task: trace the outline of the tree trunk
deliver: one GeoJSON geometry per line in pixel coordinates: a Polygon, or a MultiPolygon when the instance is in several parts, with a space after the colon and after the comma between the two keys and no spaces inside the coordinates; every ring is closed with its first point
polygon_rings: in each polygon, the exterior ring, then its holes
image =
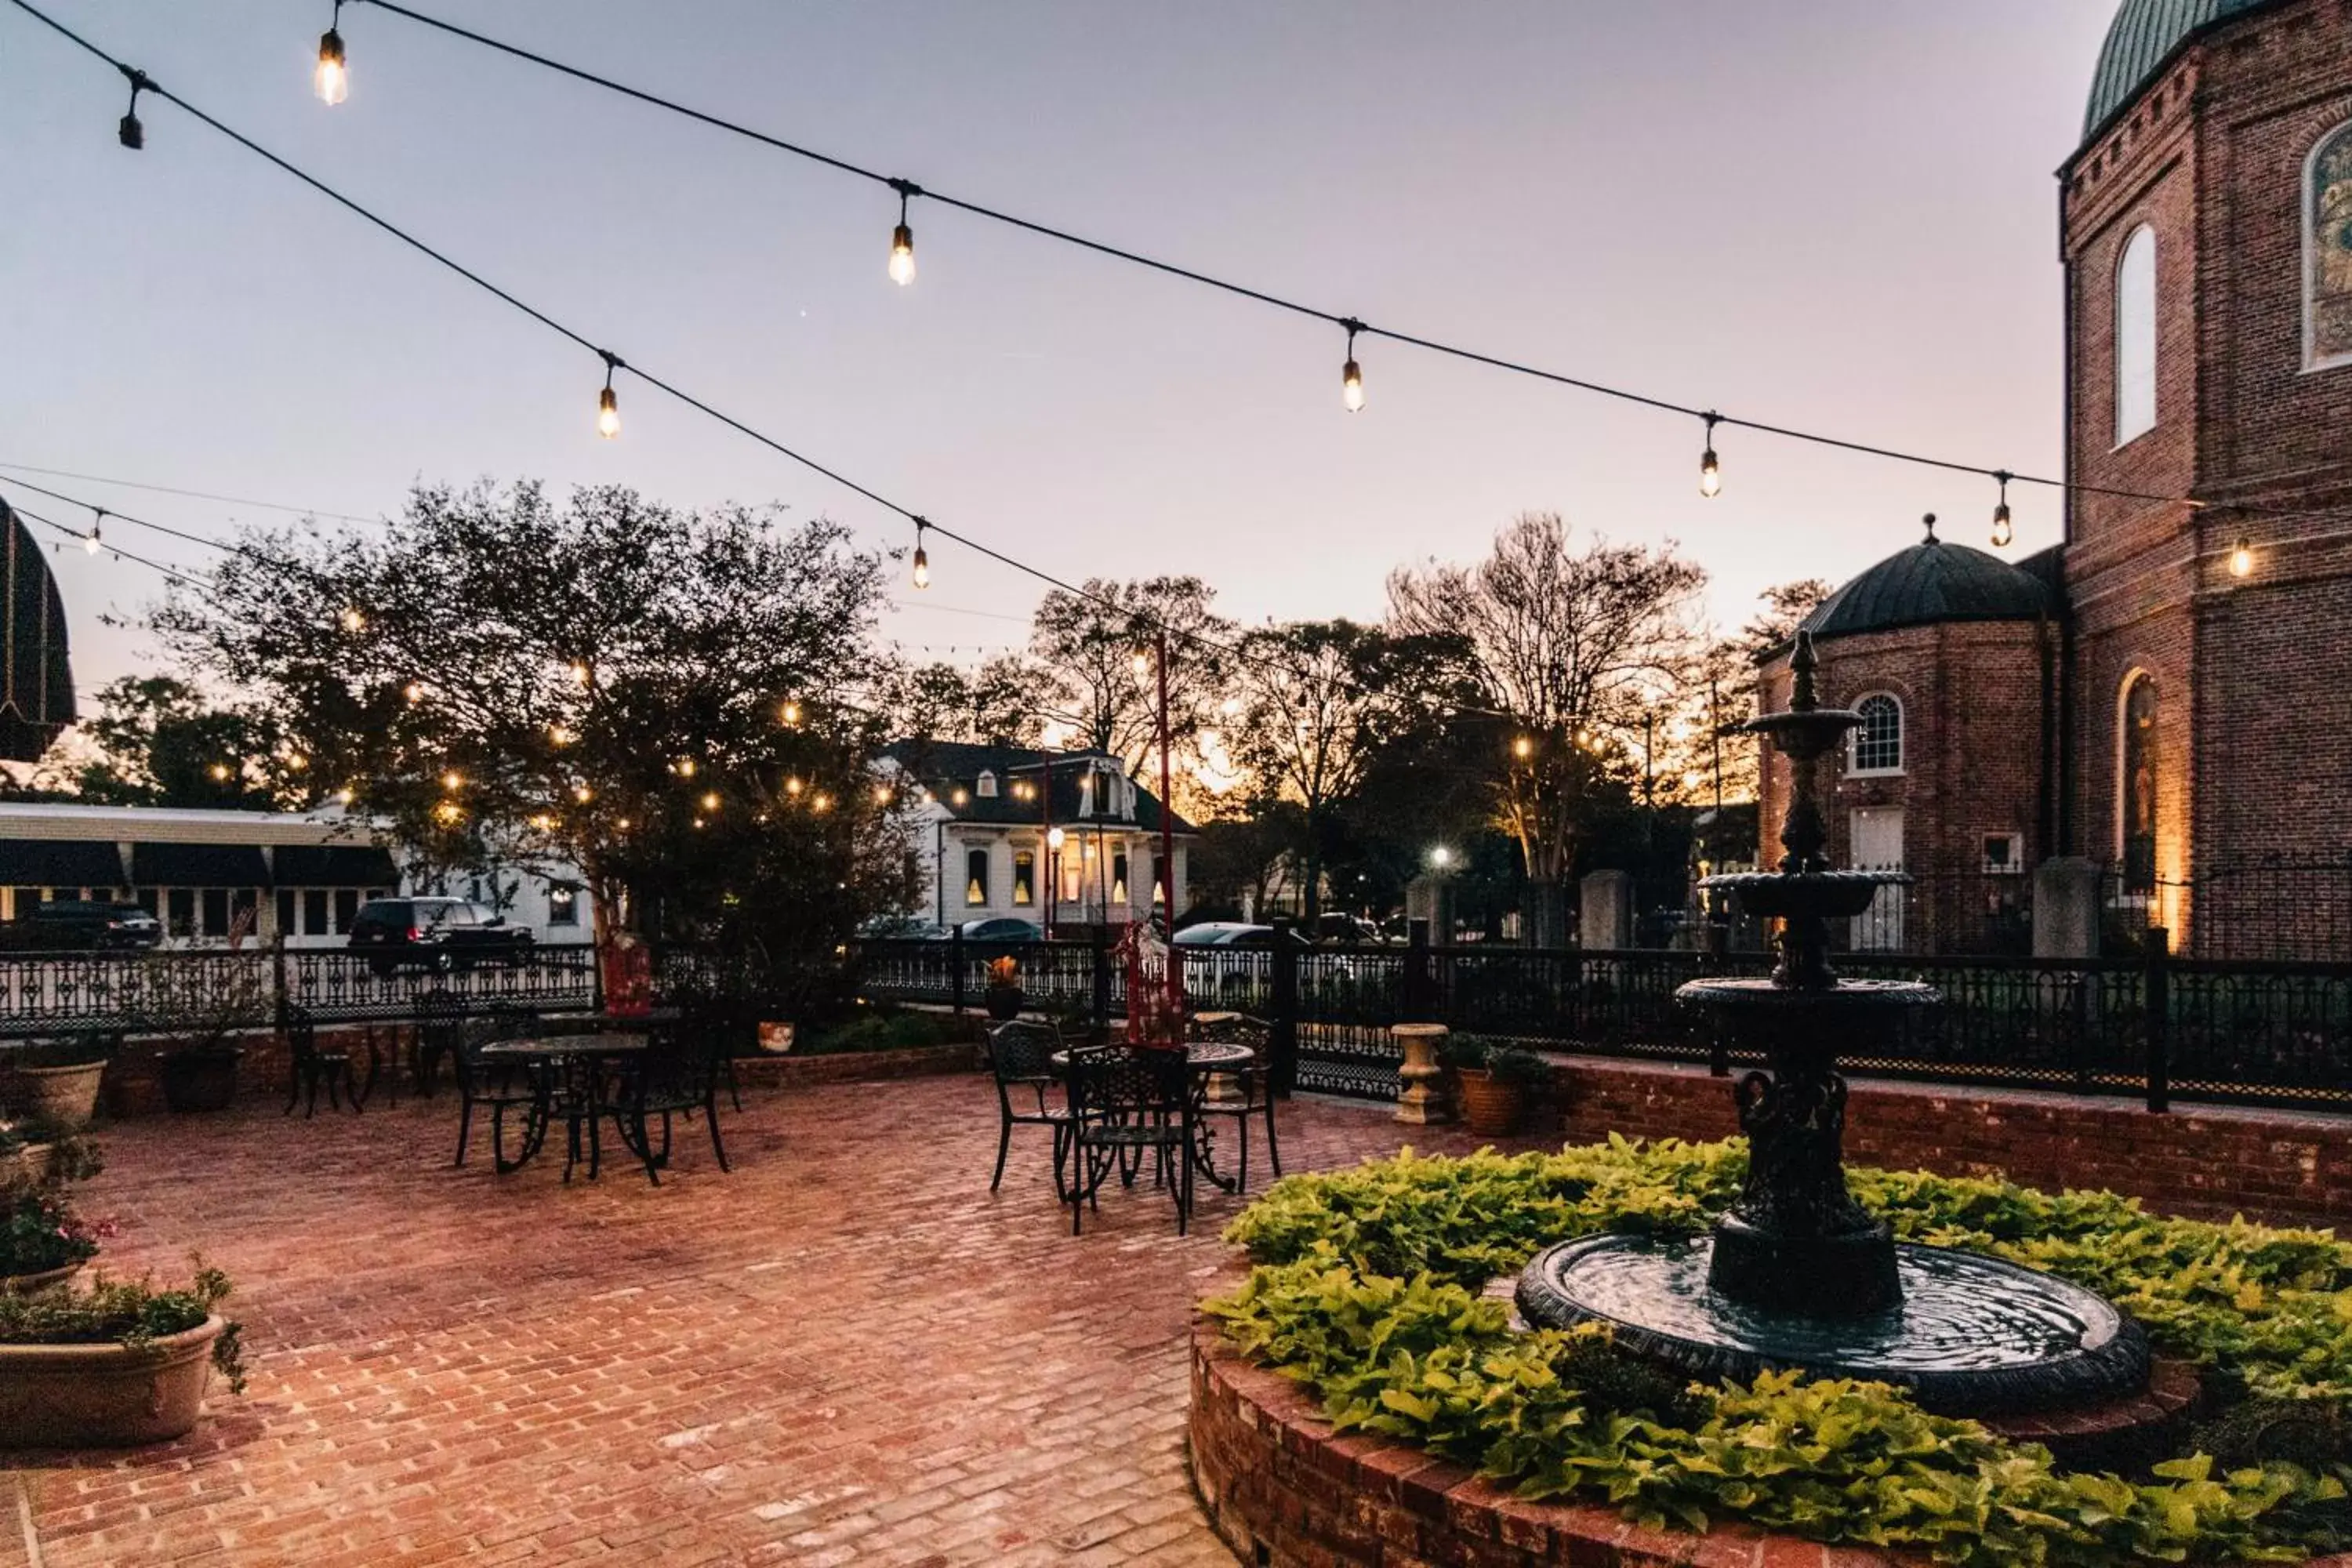
{"type": "Polygon", "coordinates": [[[1530,878],[1527,889],[1526,944],[1531,947],[1550,949],[1570,946],[1571,932],[1567,902],[1567,887],[1564,881],[1557,879],[1541,879],[1530,878]]]}

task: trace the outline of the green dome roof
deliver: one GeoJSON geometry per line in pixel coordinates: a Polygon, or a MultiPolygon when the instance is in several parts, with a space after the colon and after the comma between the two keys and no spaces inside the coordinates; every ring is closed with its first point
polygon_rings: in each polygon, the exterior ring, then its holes
{"type": "Polygon", "coordinates": [[[1823,601],[1801,625],[1819,641],[1925,625],[1978,621],[2032,620],[2053,612],[2055,601],[2046,583],[2032,573],[1982,551],[1931,538],[1872,566],[1823,601]]]}
{"type": "Polygon", "coordinates": [[[2085,116],[2084,135],[2086,142],[2140,91],[2186,40],[2207,26],[2265,4],[2270,0],[2124,0],[2107,33],[2094,79],[2085,116]]]}

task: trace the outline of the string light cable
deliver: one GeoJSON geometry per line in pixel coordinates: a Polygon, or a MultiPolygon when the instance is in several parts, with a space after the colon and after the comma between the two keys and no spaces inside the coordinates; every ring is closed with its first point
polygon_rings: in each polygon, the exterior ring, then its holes
{"type": "MultiPolygon", "coordinates": [[[[912,238],[905,225],[905,199],[909,195],[1053,241],[1343,329],[1350,340],[1344,405],[1354,412],[1364,401],[1360,373],[1354,369],[1353,339],[1361,334],[1633,405],[1706,421],[1710,433],[1718,425],[1889,460],[2076,493],[2201,507],[2207,503],[2190,498],[2100,486],[1940,458],[1686,405],[1475,350],[1433,337],[1369,323],[1345,312],[1317,306],[924,185],[765,132],[389,0],[349,0],[552,72],[826,168],[889,188],[901,195],[900,226],[894,236],[891,273],[901,282],[912,281],[912,238]],[[905,277],[900,277],[899,238],[905,238],[905,277]]],[[[11,0],[29,12],[26,0],[11,0]]]]}
{"type": "MultiPolygon", "coordinates": [[[[213,585],[209,579],[121,548],[119,544],[109,542],[102,546],[110,555],[154,570],[168,579],[201,592],[209,592],[213,585]]],[[[41,524],[69,539],[86,542],[93,536],[89,533],[19,505],[13,505],[0,498],[0,515],[11,514],[41,524]]]]}
{"type": "Polygon", "coordinates": [[[380,515],[369,517],[257,500],[15,462],[0,461],[0,469],[184,497],[330,521],[375,525],[387,525],[387,520],[380,515]]]}

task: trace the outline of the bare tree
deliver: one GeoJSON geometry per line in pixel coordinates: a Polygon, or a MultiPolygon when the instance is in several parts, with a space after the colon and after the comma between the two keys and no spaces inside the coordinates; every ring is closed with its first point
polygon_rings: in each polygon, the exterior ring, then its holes
{"type": "Polygon", "coordinates": [[[1234,695],[1220,705],[1240,710],[1220,724],[1226,749],[1245,772],[1258,798],[1293,801],[1301,809],[1299,855],[1307,918],[1311,921],[1320,913],[1321,852],[1328,815],[1334,805],[1356,794],[1378,750],[1422,720],[1454,686],[1461,665],[1459,638],[1399,635],[1341,619],[1268,627],[1244,636],[1235,662],[1234,695]]]}
{"type": "Polygon", "coordinates": [[[1507,716],[1516,731],[1496,765],[1494,794],[1496,826],[1517,839],[1531,886],[1530,937],[1538,945],[1559,945],[1567,935],[1564,892],[1593,791],[1626,735],[1685,687],[1700,647],[1693,606],[1706,573],[1667,547],[1614,545],[1597,536],[1577,550],[1558,514],[1528,512],[1498,531],[1489,557],[1471,566],[1436,563],[1393,572],[1388,583],[1391,629],[1405,635],[1457,636],[1466,640],[1483,704],[1507,716]]]}
{"type": "Polygon", "coordinates": [[[1666,762],[1687,800],[1744,804],[1757,798],[1760,752],[1755,739],[1738,729],[1758,710],[1758,664],[1791,640],[1798,625],[1832,592],[1832,584],[1820,579],[1801,579],[1768,587],[1759,596],[1760,608],[1738,633],[1710,645],[1674,714],[1675,746],[1666,762]]]}
{"type": "Polygon", "coordinates": [[[1076,744],[1115,755],[1139,782],[1156,770],[1157,673],[1148,654],[1164,629],[1171,657],[1169,678],[1172,765],[1181,766],[1197,757],[1197,741],[1221,700],[1226,663],[1220,647],[1233,628],[1209,608],[1214,592],[1197,577],[1182,576],[1127,583],[1088,578],[1077,595],[1055,590],[1045,595],[1034,616],[1029,652],[1038,673],[1036,712],[1042,719],[1065,728],[1076,744]]]}

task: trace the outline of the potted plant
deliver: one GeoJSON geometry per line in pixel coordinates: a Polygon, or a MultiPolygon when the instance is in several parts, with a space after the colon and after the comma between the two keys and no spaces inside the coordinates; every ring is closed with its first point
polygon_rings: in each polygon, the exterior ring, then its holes
{"type": "Polygon", "coordinates": [[[26,1294],[63,1283],[98,1252],[100,1237],[112,1232],[108,1223],[88,1221],[73,1211],[59,1186],[21,1184],[0,1193],[0,1295],[26,1294]]]}
{"type": "Polygon", "coordinates": [[[28,1121],[16,1123],[0,1121],[0,1194],[19,1184],[31,1185],[84,1180],[98,1173],[103,1165],[94,1141],[82,1133],[39,1121],[28,1121]]]}
{"type": "Polygon", "coordinates": [[[37,1042],[14,1052],[9,1058],[12,1108],[21,1114],[73,1130],[87,1126],[94,1117],[102,1077],[117,1039],[103,1036],[87,1036],[37,1042]]]}
{"type": "Polygon", "coordinates": [[[235,1041],[243,1031],[267,1025],[271,1015],[259,965],[172,969],[166,960],[150,960],[163,964],[142,990],[142,1026],[168,1039],[156,1062],[166,1105],[176,1112],[225,1110],[235,1099],[237,1064],[244,1051],[235,1041]]]}
{"type": "Polygon", "coordinates": [[[1456,1077],[1459,1103],[1466,1127],[1481,1136],[1505,1136],[1517,1131],[1524,1117],[1528,1098],[1549,1076],[1543,1059],[1519,1047],[1490,1043],[1476,1037],[1454,1036],[1448,1040],[1445,1059],[1456,1077]]]}
{"type": "Polygon", "coordinates": [[[84,1289],[63,1288],[31,1295],[0,1295],[0,1447],[88,1447],[155,1443],[185,1435],[197,1421],[210,1372],[220,1371],[233,1392],[242,1392],[245,1381],[238,1327],[213,1310],[231,1290],[227,1278],[199,1261],[188,1288],[159,1290],[147,1279],[126,1283],[99,1278],[84,1289]]]}
{"type": "Polygon", "coordinates": [[[1025,1002],[1025,996],[1019,981],[1018,961],[1009,953],[990,961],[988,967],[989,979],[984,993],[984,1005],[990,1017],[1000,1022],[1010,1021],[1019,1016],[1025,1002]]]}

